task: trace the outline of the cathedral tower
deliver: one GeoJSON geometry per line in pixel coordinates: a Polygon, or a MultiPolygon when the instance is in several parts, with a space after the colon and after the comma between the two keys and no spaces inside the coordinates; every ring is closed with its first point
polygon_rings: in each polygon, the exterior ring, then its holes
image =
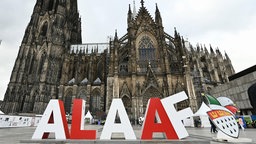
{"type": "Polygon", "coordinates": [[[58,88],[61,77],[61,72],[65,53],[69,52],[70,45],[75,43],[77,44],[81,43],[81,23],[77,7],[77,0],[37,0],[31,19],[26,29],[15,63],[4,99],[3,111],[6,113],[42,113],[47,105],[50,99],[57,98],[58,88]]]}

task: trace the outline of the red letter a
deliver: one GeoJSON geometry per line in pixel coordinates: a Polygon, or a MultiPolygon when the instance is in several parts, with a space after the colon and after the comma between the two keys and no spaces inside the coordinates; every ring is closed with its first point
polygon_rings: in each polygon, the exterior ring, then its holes
{"type": "Polygon", "coordinates": [[[84,126],[84,119],[83,115],[85,114],[85,101],[81,99],[75,99],[73,103],[72,118],[71,132],[70,137],[72,139],[96,139],[96,130],[83,130],[84,126]]]}
{"type": "Polygon", "coordinates": [[[171,123],[161,102],[159,98],[151,98],[149,100],[147,109],[145,119],[142,130],[142,134],[141,139],[144,140],[148,139],[152,139],[153,135],[153,132],[161,132],[166,134],[167,139],[179,139],[172,124],[171,123]],[[157,123],[155,123],[156,114],[157,114],[159,118],[158,117],[159,122],[157,123]]]}

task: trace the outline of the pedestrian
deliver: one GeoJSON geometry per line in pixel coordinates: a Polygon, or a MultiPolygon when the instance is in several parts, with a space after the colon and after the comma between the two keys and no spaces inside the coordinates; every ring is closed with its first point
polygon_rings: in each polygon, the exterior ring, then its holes
{"type": "Polygon", "coordinates": [[[244,131],[245,127],[244,129],[244,123],[242,118],[240,117],[238,120],[238,122],[243,131],[244,131]]]}
{"type": "Polygon", "coordinates": [[[217,132],[216,127],[213,122],[209,119],[211,125],[211,129],[210,132],[212,133],[216,133],[217,132]]]}
{"type": "Polygon", "coordinates": [[[198,120],[196,118],[194,121],[195,127],[198,127],[198,120]]]}

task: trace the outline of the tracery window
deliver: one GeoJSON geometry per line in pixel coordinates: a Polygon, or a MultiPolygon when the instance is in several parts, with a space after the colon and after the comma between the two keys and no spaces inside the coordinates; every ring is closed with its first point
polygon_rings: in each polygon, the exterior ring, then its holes
{"type": "Polygon", "coordinates": [[[155,49],[153,45],[153,41],[149,38],[151,37],[145,36],[143,36],[140,41],[139,44],[139,59],[143,61],[145,60],[152,61],[150,60],[154,60],[156,59],[155,54],[155,49]]]}
{"type": "Polygon", "coordinates": [[[45,22],[42,27],[41,29],[40,36],[45,37],[47,34],[48,26],[48,22],[45,22]]]}
{"type": "Polygon", "coordinates": [[[41,57],[39,64],[39,68],[38,71],[39,74],[42,74],[43,70],[43,66],[45,62],[46,58],[46,53],[44,52],[41,57]]]}
{"type": "Polygon", "coordinates": [[[66,114],[67,113],[71,113],[72,98],[72,91],[69,91],[65,97],[64,102],[64,106],[66,114]]]}
{"type": "Polygon", "coordinates": [[[92,93],[90,101],[90,109],[93,114],[96,114],[97,111],[100,111],[100,104],[101,98],[101,94],[99,90],[94,90],[92,93]]]}

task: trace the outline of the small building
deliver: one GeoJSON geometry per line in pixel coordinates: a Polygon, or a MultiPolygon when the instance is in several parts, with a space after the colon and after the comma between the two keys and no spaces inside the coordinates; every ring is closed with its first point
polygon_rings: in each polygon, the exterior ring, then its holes
{"type": "Polygon", "coordinates": [[[240,110],[240,114],[243,115],[255,115],[256,113],[253,109],[252,104],[252,103],[249,98],[248,93],[248,89],[254,84],[256,84],[256,65],[255,65],[251,67],[235,74],[229,77],[229,82],[218,86],[213,88],[210,92],[213,96],[217,97],[224,96],[230,98],[236,105],[240,110]]]}

